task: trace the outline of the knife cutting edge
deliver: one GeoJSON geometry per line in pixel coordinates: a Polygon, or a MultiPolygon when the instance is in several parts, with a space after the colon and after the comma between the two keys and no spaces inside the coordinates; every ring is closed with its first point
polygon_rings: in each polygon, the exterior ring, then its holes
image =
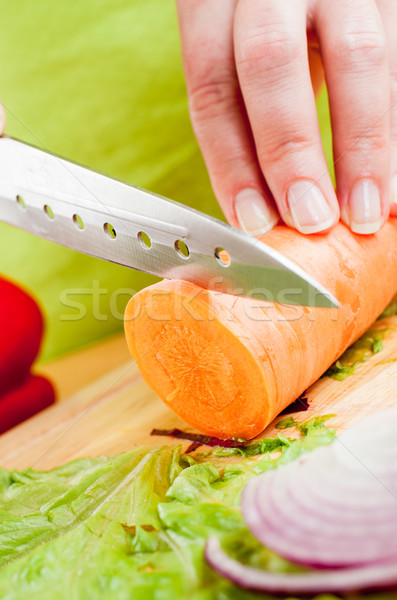
{"type": "Polygon", "coordinates": [[[0,140],[0,220],[46,239],[86,254],[165,278],[187,280],[209,290],[241,296],[251,296],[274,302],[323,307],[338,307],[339,303],[332,294],[296,264],[265,244],[235,228],[196,210],[134,186],[104,175],[48,152],[4,135],[0,140]]]}

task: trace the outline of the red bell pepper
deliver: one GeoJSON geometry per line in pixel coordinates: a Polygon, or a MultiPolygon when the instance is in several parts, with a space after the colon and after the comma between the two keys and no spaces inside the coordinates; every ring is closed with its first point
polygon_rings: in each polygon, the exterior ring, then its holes
{"type": "Polygon", "coordinates": [[[42,377],[31,375],[30,370],[38,354],[42,338],[44,325],[42,314],[37,304],[31,296],[19,287],[7,279],[0,278],[0,433],[22,421],[54,402],[55,396],[51,383],[42,377]]]}
{"type": "Polygon", "coordinates": [[[51,405],[55,399],[54,389],[51,383],[45,378],[41,376],[29,374],[26,379],[17,387],[12,389],[5,395],[0,398],[0,434],[31,417],[38,412],[51,405]]]}

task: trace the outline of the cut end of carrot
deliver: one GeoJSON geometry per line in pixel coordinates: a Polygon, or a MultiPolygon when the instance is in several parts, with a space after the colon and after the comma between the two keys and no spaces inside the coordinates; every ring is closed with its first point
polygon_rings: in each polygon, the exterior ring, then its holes
{"type": "Polygon", "coordinates": [[[125,321],[126,336],[130,350],[140,369],[144,378],[165,403],[185,421],[202,432],[224,438],[236,437],[250,439],[261,432],[270,420],[272,415],[268,403],[268,390],[262,367],[249,350],[222,321],[216,310],[211,293],[187,282],[177,281],[164,281],[140,292],[130,300],[126,310],[125,321]]]}
{"type": "Polygon", "coordinates": [[[250,439],[256,436],[286,407],[323,374],[330,365],[370,326],[392,298],[397,289],[397,219],[390,219],[378,234],[367,236],[354,235],[347,227],[340,223],[327,234],[320,236],[305,236],[287,227],[277,226],[261,240],[297,263],[327,288],[342,304],[337,310],[308,307],[293,307],[265,302],[254,297],[242,298],[204,290],[188,282],[164,281],[142,291],[131,300],[126,310],[125,327],[128,345],[146,381],[157,393],[183,420],[208,435],[226,438],[240,437],[250,439]]]}

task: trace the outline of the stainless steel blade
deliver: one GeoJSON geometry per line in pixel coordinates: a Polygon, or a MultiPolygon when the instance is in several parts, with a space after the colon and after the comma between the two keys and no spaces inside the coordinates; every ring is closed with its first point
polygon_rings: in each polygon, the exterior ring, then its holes
{"type": "Polygon", "coordinates": [[[1,137],[0,142],[0,220],[39,236],[83,253],[166,278],[187,280],[205,288],[235,295],[252,296],[280,303],[328,307],[339,306],[337,300],[324,288],[295,264],[271,248],[240,231],[200,212],[133,186],[98,173],[54,155],[8,137],[1,137]],[[150,238],[150,249],[144,242],[150,238]]]}

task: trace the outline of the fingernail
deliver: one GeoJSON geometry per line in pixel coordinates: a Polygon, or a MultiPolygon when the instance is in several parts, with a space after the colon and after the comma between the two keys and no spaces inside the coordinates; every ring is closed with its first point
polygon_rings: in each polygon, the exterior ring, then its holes
{"type": "Polygon", "coordinates": [[[364,179],[355,184],[350,194],[348,210],[349,224],[351,229],[354,233],[365,234],[372,234],[379,230],[382,225],[382,217],[380,193],[377,185],[372,179],[364,179]]]}
{"type": "Polygon", "coordinates": [[[396,175],[391,178],[390,184],[391,204],[397,206],[397,175],[396,175]]]}
{"type": "Polygon", "coordinates": [[[320,232],[328,228],[334,223],[335,217],[332,211],[320,189],[312,181],[304,180],[293,183],[290,187],[287,194],[287,201],[293,223],[297,230],[305,234],[320,232]]]}
{"type": "Polygon", "coordinates": [[[256,189],[247,188],[239,192],[235,198],[235,209],[239,224],[245,232],[253,236],[257,236],[262,235],[273,228],[278,222],[278,215],[272,206],[267,204],[263,196],[256,189]]]}

